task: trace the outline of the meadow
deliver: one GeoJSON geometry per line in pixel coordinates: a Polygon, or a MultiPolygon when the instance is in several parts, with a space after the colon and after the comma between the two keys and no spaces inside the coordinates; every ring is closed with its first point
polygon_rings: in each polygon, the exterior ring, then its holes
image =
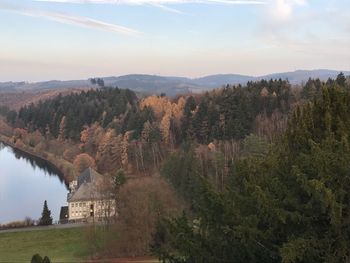
{"type": "Polygon", "coordinates": [[[38,253],[42,256],[48,256],[52,262],[78,262],[85,258],[88,254],[87,243],[84,242],[85,232],[85,228],[71,228],[67,229],[58,229],[42,230],[26,232],[22,232],[0,233],[0,262],[29,262],[34,254],[38,253]]]}

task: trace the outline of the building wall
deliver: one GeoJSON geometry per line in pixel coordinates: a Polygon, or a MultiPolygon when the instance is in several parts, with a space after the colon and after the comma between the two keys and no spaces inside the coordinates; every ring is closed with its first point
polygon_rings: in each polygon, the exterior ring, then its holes
{"type": "Polygon", "coordinates": [[[93,203],[93,208],[94,217],[97,218],[110,217],[115,215],[115,200],[109,200],[88,201],[68,202],[69,220],[77,220],[86,219],[90,218],[90,208],[93,203]]]}

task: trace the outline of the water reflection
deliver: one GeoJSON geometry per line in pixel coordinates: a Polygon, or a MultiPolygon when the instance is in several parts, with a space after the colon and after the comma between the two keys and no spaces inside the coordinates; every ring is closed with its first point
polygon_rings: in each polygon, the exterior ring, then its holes
{"type": "MultiPolygon", "coordinates": [[[[60,170],[58,170],[55,166],[48,162],[42,159],[35,156],[29,154],[23,151],[9,147],[10,151],[12,151],[16,159],[20,160],[22,159],[29,163],[34,170],[38,168],[43,171],[47,174],[51,176],[54,176],[59,178],[61,182],[66,184],[68,190],[68,184],[64,181],[64,177],[60,170]]],[[[0,145],[2,144],[2,148],[3,148],[7,147],[2,143],[1,142],[0,145]]]]}
{"type": "Polygon", "coordinates": [[[60,207],[66,204],[67,185],[64,181],[63,176],[57,168],[40,158],[34,157],[22,151],[14,149],[1,143],[0,144],[0,223],[4,223],[15,220],[22,220],[27,216],[37,219],[40,217],[44,200],[47,200],[53,216],[54,220],[58,219],[60,207]]]}

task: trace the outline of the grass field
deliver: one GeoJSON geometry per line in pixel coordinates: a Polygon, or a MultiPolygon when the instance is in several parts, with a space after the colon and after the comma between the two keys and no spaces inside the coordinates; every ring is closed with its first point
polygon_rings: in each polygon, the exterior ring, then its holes
{"type": "Polygon", "coordinates": [[[35,253],[39,253],[42,257],[47,256],[55,263],[62,262],[80,262],[87,254],[87,248],[85,240],[85,228],[70,228],[68,229],[61,229],[45,230],[26,232],[0,233],[0,262],[9,262],[14,263],[19,262],[30,262],[31,258],[35,253]]]}

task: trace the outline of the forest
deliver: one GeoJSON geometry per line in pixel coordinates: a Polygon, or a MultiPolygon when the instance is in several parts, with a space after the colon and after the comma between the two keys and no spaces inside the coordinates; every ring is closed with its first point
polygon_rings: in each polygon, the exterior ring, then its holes
{"type": "Polygon", "coordinates": [[[285,133],[275,141],[268,151],[260,155],[252,154],[238,159],[229,166],[227,179],[222,188],[218,189],[207,178],[208,173],[202,171],[200,163],[191,148],[184,150],[165,164],[163,173],[186,199],[192,204],[191,211],[174,218],[164,220],[159,223],[156,237],[153,246],[153,251],[166,262],[316,262],[349,262],[350,229],[349,218],[350,213],[349,162],[350,151],[349,138],[350,126],[349,119],[350,109],[348,102],[350,98],[349,85],[343,86],[332,83],[322,87],[318,98],[296,107],[289,119],[285,133]]]}
{"type": "Polygon", "coordinates": [[[104,87],[57,97],[24,106],[17,111],[10,110],[6,107],[0,107],[0,133],[17,146],[33,152],[53,161],[70,181],[87,166],[92,166],[106,176],[112,176],[123,171],[127,178],[140,178],[145,181],[129,180],[121,189],[119,230],[123,229],[126,239],[108,243],[104,248],[96,248],[96,253],[113,253],[113,245],[118,246],[119,255],[145,255],[151,252],[165,262],[281,262],[285,263],[314,262],[349,262],[350,258],[350,144],[350,80],[340,73],[336,79],[325,81],[310,79],[300,87],[295,87],[285,80],[263,80],[240,85],[230,85],[200,94],[187,94],[175,97],[159,96],[141,96],[130,90],[110,87],[104,87]],[[145,233],[141,238],[139,233],[145,233]]]}

